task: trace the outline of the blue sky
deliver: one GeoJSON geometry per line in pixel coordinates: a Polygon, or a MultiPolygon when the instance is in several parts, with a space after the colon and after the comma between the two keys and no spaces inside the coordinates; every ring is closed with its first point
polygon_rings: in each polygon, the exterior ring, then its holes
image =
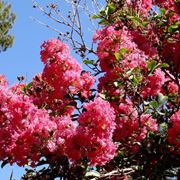
{"type": "MultiPolygon", "coordinates": [[[[40,60],[40,56],[39,54],[40,50],[40,46],[42,42],[49,39],[53,37],[57,37],[57,34],[51,30],[33,21],[31,18],[32,17],[42,20],[44,22],[49,23],[49,19],[42,14],[36,9],[32,8],[32,0],[8,0],[8,2],[12,4],[12,8],[15,13],[17,17],[16,22],[12,30],[12,33],[15,37],[15,42],[12,48],[8,49],[6,52],[0,53],[0,74],[4,74],[8,80],[10,85],[17,82],[17,77],[22,75],[26,77],[26,82],[31,81],[32,77],[36,74],[42,71],[43,65],[40,60]]],[[[2,170],[0,167],[0,180],[9,180],[10,175],[13,169],[13,179],[19,180],[24,171],[24,170],[15,165],[11,166],[7,165],[2,170]]],[[[60,9],[64,11],[68,11],[68,7],[62,1],[48,0],[39,1],[43,5],[54,2],[61,2],[60,9]]],[[[87,27],[86,38],[89,42],[91,40],[92,34],[87,27]]],[[[56,28],[60,28],[63,32],[64,29],[56,24],[56,28]]],[[[84,21],[82,26],[86,26],[86,21],[84,21]]]]}
{"type": "MultiPolygon", "coordinates": [[[[15,25],[12,30],[12,34],[14,34],[15,38],[15,42],[12,48],[7,50],[7,51],[0,54],[0,73],[5,74],[11,85],[13,83],[17,80],[16,76],[23,75],[27,78],[27,82],[31,80],[32,76],[41,71],[43,67],[39,57],[40,46],[43,41],[56,36],[54,32],[39,24],[33,21],[30,17],[35,17],[40,19],[44,19],[46,22],[46,18],[36,9],[32,8],[32,4],[31,0],[19,1],[21,0],[8,0],[12,5],[13,10],[17,16],[15,25]]],[[[48,1],[44,1],[45,4],[48,1]]]]}

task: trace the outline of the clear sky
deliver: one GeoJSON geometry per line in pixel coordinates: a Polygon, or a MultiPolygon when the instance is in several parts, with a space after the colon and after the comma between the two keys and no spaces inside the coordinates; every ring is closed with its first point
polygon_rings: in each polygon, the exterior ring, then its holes
{"type": "MultiPolygon", "coordinates": [[[[17,17],[16,19],[16,23],[12,29],[12,33],[15,37],[15,42],[13,47],[2,53],[0,53],[0,74],[4,74],[8,80],[10,85],[17,82],[17,76],[22,75],[26,77],[27,82],[31,81],[32,77],[36,74],[42,71],[43,66],[40,60],[40,56],[39,54],[40,50],[40,46],[44,40],[47,40],[53,37],[57,37],[57,34],[51,30],[33,21],[31,17],[37,18],[47,23],[49,21],[48,18],[41,14],[38,10],[33,8],[31,0],[5,0],[12,4],[12,8],[15,13],[17,17]]],[[[13,169],[13,179],[19,180],[24,171],[22,168],[19,168],[15,165],[11,166],[7,165],[2,170],[0,167],[0,180],[9,180],[10,175],[13,169]]],[[[63,3],[63,0],[39,0],[39,2],[44,5],[50,3],[54,2],[60,4],[60,9],[64,11],[68,11],[67,6],[63,3]]],[[[91,39],[92,35],[93,34],[88,31],[89,35],[85,37],[91,39]]],[[[85,23],[87,22],[82,22],[85,23]]],[[[63,27],[58,27],[61,28],[63,27]]]]}
{"type": "MultiPolygon", "coordinates": [[[[15,42],[12,48],[0,54],[0,73],[5,74],[10,83],[11,84],[17,81],[16,77],[20,75],[24,75],[27,79],[27,81],[31,81],[31,77],[42,70],[42,64],[39,57],[40,46],[44,40],[58,36],[54,32],[39,24],[33,21],[30,17],[35,17],[46,21],[46,19],[38,10],[33,8],[31,0],[8,0],[12,5],[13,11],[17,14],[16,23],[12,29],[12,33],[15,37],[15,42]]],[[[43,3],[47,3],[49,1],[43,0],[43,3]]]]}

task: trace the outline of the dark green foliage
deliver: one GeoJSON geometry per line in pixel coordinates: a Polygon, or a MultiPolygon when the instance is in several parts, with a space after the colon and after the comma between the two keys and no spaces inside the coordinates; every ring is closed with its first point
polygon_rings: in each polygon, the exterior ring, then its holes
{"type": "Polygon", "coordinates": [[[15,21],[16,17],[15,13],[12,13],[11,10],[11,5],[4,2],[0,0],[0,52],[5,51],[7,48],[12,47],[13,42],[14,40],[14,36],[10,35],[9,32],[13,25],[15,21]]]}

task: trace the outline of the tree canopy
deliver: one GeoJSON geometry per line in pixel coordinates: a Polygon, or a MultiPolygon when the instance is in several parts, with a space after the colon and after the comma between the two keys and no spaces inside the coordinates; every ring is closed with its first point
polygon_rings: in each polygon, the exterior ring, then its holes
{"type": "Polygon", "coordinates": [[[5,1],[0,0],[0,52],[5,51],[6,49],[11,47],[14,41],[14,36],[9,34],[10,31],[13,26],[13,25],[15,21],[16,17],[15,13],[11,12],[11,5],[4,2],[5,1]]]}
{"type": "Polygon", "coordinates": [[[34,76],[31,82],[27,83],[23,82],[23,77],[18,77],[19,83],[9,86],[5,76],[0,75],[0,158],[3,162],[2,167],[9,163],[15,163],[21,166],[28,166],[22,179],[27,180],[32,179],[49,180],[57,178],[64,180],[84,180],[107,179],[114,180],[151,179],[165,179],[169,176],[178,177],[180,161],[180,50],[180,35],[179,31],[180,23],[180,1],[172,0],[165,1],[159,0],[122,0],[107,0],[104,7],[100,9],[98,1],[93,0],[91,6],[99,11],[93,14],[86,0],[71,1],[66,0],[72,8],[64,18],[57,4],[49,4],[45,8],[34,1],[34,7],[39,9],[44,14],[57,23],[66,27],[67,32],[62,32],[46,24],[42,24],[58,33],[58,37],[42,42],[40,54],[44,67],[42,72],[34,76]],[[91,47],[87,45],[83,30],[87,28],[82,25],[82,9],[89,18],[97,20],[99,26],[93,34],[91,47]],[[71,47],[76,52],[87,67],[83,69],[81,63],[71,56],[71,47]]]}

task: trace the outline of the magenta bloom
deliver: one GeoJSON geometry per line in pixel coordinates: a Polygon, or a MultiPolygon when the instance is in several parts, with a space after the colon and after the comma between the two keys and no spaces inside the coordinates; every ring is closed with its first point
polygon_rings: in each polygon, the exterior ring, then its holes
{"type": "Polygon", "coordinates": [[[168,134],[168,139],[169,143],[174,145],[179,148],[180,148],[180,110],[177,111],[177,112],[172,115],[170,119],[172,123],[172,127],[170,129],[169,127],[168,134]]]}
{"type": "Polygon", "coordinates": [[[80,159],[80,158],[87,157],[90,162],[91,165],[102,165],[114,158],[117,147],[113,142],[112,139],[112,135],[115,128],[115,118],[114,111],[108,102],[105,101],[100,98],[96,98],[95,100],[85,105],[84,108],[87,110],[81,114],[78,121],[79,122],[79,126],[77,128],[77,133],[74,138],[70,145],[68,156],[74,161],[76,161],[80,159]]]}

